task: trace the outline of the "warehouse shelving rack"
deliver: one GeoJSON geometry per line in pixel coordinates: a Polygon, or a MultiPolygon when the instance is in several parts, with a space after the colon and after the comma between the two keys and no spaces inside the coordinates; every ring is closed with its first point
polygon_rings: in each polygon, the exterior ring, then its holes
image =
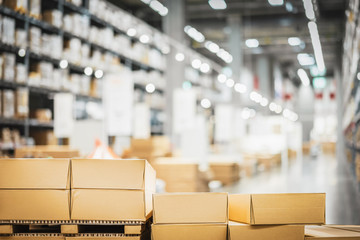
{"type": "MultiPolygon", "coordinates": [[[[78,38],[81,42],[89,45],[91,49],[98,50],[104,53],[109,53],[119,58],[123,64],[133,70],[157,71],[164,75],[164,70],[149,65],[130,58],[114,51],[89,41],[48,23],[25,14],[19,13],[0,4],[0,15],[9,17],[15,19],[16,25],[20,22],[27,34],[27,40],[29,40],[29,30],[31,25],[39,28],[44,32],[59,35],[62,39],[71,38],[78,38]]],[[[52,9],[56,9],[63,13],[71,11],[88,16],[90,20],[90,25],[94,24],[112,29],[116,33],[123,34],[131,39],[132,42],[139,42],[138,38],[127,36],[126,33],[109,23],[90,13],[88,9],[90,0],[83,0],[81,6],[77,6],[63,0],[42,0],[43,8],[44,4],[52,6],[52,9]]],[[[0,43],[0,52],[7,52],[16,54],[17,58],[16,62],[19,62],[19,58],[24,63],[28,72],[31,63],[35,61],[44,61],[52,63],[57,68],[62,59],[56,59],[43,55],[32,52],[28,46],[26,49],[26,53],[24,57],[17,56],[20,48],[18,47],[0,43]]],[[[47,123],[42,123],[28,117],[23,119],[12,119],[0,118],[0,127],[15,127],[21,131],[27,139],[30,135],[30,129],[35,128],[53,128],[53,122],[47,123]]],[[[31,94],[41,94],[47,96],[51,102],[54,93],[60,93],[71,92],[66,90],[59,90],[27,85],[29,84],[16,83],[15,79],[11,82],[0,79],[0,89],[10,89],[15,90],[19,88],[27,88],[29,91],[29,99],[31,94]]],[[[103,98],[79,94],[74,94],[76,100],[101,102],[103,98]]],[[[70,72],[84,74],[85,67],[69,63],[68,68],[70,72]]],[[[139,89],[146,93],[145,88],[142,84],[135,84],[135,89],[139,89]]],[[[150,48],[154,48],[161,52],[154,44],[148,44],[150,48]]],[[[162,94],[165,92],[161,89],[156,89],[156,92],[162,94]]],[[[158,109],[153,110],[158,112],[158,109]]]]}

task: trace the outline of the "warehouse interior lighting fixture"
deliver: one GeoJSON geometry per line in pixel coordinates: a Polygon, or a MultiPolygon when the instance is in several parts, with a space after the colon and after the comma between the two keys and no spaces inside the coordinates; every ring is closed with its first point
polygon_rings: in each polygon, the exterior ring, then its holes
{"type": "Polygon", "coordinates": [[[293,12],[294,11],[294,7],[293,6],[290,2],[286,2],[285,7],[288,12],[293,12]]]}
{"type": "Polygon", "coordinates": [[[225,0],[209,0],[208,2],[211,8],[215,10],[223,10],[227,8],[227,4],[226,4],[225,0]]]}
{"type": "Polygon", "coordinates": [[[263,97],[260,102],[260,105],[264,107],[266,107],[267,106],[269,102],[267,98],[263,97]]]}
{"type": "Polygon", "coordinates": [[[93,74],[93,69],[90,67],[86,67],[84,70],[85,75],[90,76],[93,74]]]}
{"type": "Polygon", "coordinates": [[[59,65],[61,69],[66,69],[68,66],[68,61],[63,59],[63,60],[60,61],[59,65]]]}
{"type": "Polygon", "coordinates": [[[186,56],[182,53],[177,53],[175,56],[176,61],[180,62],[184,61],[185,57],[186,56]]]}
{"type": "Polygon", "coordinates": [[[236,83],[234,86],[235,91],[241,93],[245,93],[247,90],[247,88],[244,84],[240,83],[236,83]]]}
{"type": "Polygon", "coordinates": [[[209,99],[205,98],[203,99],[202,99],[200,103],[203,108],[207,109],[211,107],[211,101],[209,99]]]}
{"type": "Polygon", "coordinates": [[[288,38],[288,44],[291,46],[299,46],[301,43],[301,39],[297,37],[292,37],[288,38]]]}
{"type": "Polygon", "coordinates": [[[283,116],[291,121],[295,121],[294,122],[298,120],[298,115],[294,112],[286,108],[285,108],[283,112],[283,116]]]}
{"type": "Polygon", "coordinates": [[[128,36],[132,37],[136,36],[137,32],[138,31],[134,28],[129,28],[126,33],[127,33],[128,36]]]}
{"type": "Polygon", "coordinates": [[[214,53],[218,53],[220,49],[219,45],[218,45],[215,43],[211,41],[206,41],[205,44],[205,48],[209,50],[210,52],[214,53]]]}
{"type": "Polygon", "coordinates": [[[312,21],[315,20],[315,16],[314,7],[312,1],[313,0],[303,0],[304,7],[305,11],[305,14],[308,19],[312,21]]]}
{"type": "Polygon", "coordinates": [[[201,72],[204,73],[208,73],[210,70],[210,65],[207,63],[202,63],[200,69],[201,72]]]}
{"type": "Polygon", "coordinates": [[[141,35],[139,39],[141,43],[145,44],[149,42],[150,40],[149,36],[145,34],[144,34],[142,35],[141,35]]]}
{"type": "Polygon", "coordinates": [[[154,84],[150,83],[148,83],[145,87],[146,92],[151,93],[153,93],[155,90],[156,89],[154,84]]]}
{"type": "Polygon", "coordinates": [[[268,0],[269,4],[272,6],[282,6],[284,4],[284,0],[268,0]]]}
{"type": "Polygon", "coordinates": [[[282,108],[281,105],[277,105],[275,111],[275,113],[280,114],[282,112],[282,108]]]}
{"type": "Polygon", "coordinates": [[[200,68],[202,64],[201,60],[197,59],[194,59],[191,64],[194,69],[200,69],[200,68]]]}
{"type": "Polygon", "coordinates": [[[259,41],[256,39],[247,39],[245,42],[246,46],[249,48],[255,48],[259,47],[259,41]]]}
{"type": "Polygon", "coordinates": [[[233,57],[230,53],[225,50],[221,48],[216,55],[220,58],[225,62],[227,63],[231,63],[233,61],[233,57]]]}
{"type": "Polygon", "coordinates": [[[320,39],[318,30],[317,25],[315,22],[311,21],[308,24],[308,26],[312,43],[314,51],[316,61],[319,71],[323,71],[326,69],[325,66],[322,49],[320,39]]]}
{"type": "Polygon", "coordinates": [[[262,96],[262,95],[254,91],[253,90],[250,94],[250,100],[251,100],[257,103],[260,103],[263,97],[262,96]]]}
{"type": "Polygon", "coordinates": [[[315,89],[324,89],[326,87],[327,83],[327,81],[325,77],[316,77],[311,81],[313,81],[313,85],[315,89]]]}
{"type": "Polygon", "coordinates": [[[275,112],[276,108],[277,108],[277,104],[273,102],[271,102],[269,106],[270,111],[275,112]]]}
{"type": "Polygon", "coordinates": [[[306,86],[306,87],[310,85],[310,80],[305,70],[300,68],[300,69],[297,70],[297,73],[303,85],[306,86]]]}
{"type": "Polygon", "coordinates": [[[24,57],[26,54],[26,50],[22,48],[20,50],[19,48],[18,54],[20,57],[24,57]]]}
{"type": "Polygon", "coordinates": [[[360,72],[358,72],[357,74],[357,78],[360,82],[360,72]]]}
{"type": "Polygon", "coordinates": [[[224,74],[219,74],[217,78],[217,80],[221,83],[225,83],[227,79],[226,75],[224,74]]]}
{"type": "Polygon", "coordinates": [[[98,79],[103,77],[103,73],[104,74],[102,70],[96,70],[94,74],[97,79],[98,77],[98,79]]]}
{"type": "Polygon", "coordinates": [[[187,35],[194,40],[200,43],[204,42],[205,40],[205,38],[203,34],[193,27],[188,25],[184,27],[184,30],[187,35]]]}
{"type": "Polygon", "coordinates": [[[311,55],[304,53],[300,53],[297,55],[297,59],[300,65],[303,66],[310,66],[315,64],[315,60],[314,59],[311,55]]]}
{"type": "Polygon", "coordinates": [[[168,8],[167,8],[160,2],[156,0],[140,0],[144,3],[148,5],[152,9],[160,15],[162,16],[166,16],[168,13],[168,8]]]}
{"type": "Polygon", "coordinates": [[[235,81],[232,79],[230,78],[226,80],[226,86],[230,88],[231,88],[235,85],[235,81]]]}

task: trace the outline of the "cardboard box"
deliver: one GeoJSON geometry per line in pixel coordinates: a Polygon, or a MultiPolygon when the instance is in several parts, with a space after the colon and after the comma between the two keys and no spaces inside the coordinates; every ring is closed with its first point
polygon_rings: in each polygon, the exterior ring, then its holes
{"type": "Polygon", "coordinates": [[[253,225],[280,224],[325,224],[325,193],[319,193],[317,194],[239,194],[229,195],[229,218],[230,220],[253,225]]]}
{"type": "Polygon", "coordinates": [[[360,238],[360,232],[355,231],[351,231],[342,229],[329,227],[325,226],[306,226],[305,229],[305,240],[317,240],[315,239],[324,240],[359,240],[360,238]]]}
{"type": "Polygon", "coordinates": [[[200,223],[227,223],[228,217],[228,193],[170,193],[168,194],[153,194],[153,210],[154,208],[153,218],[154,224],[177,224],[200,223]]]}
{"type": "Polygon", "coordinates": [[[229,240],[239,240],[246,239],[257,240],[261,240],[265,239],[268,240],[304,240],[304,225],[283,225],[261,226],[254,226],[238,223],[233,222],[229,222],[229,240]]]}
{"type": "Polygon", "coordinates": [[[170,240],[168,239],[175,240],[227,240],[227,224],[159,224],[161,225],[153,224],[152,227],[152,240],[170,240]]]}
{"type": "Polygon", "coordinates": [[[0,236],[0,240],[65,240],[66,238],[62,236],[31,236],[27,235],[25,236],[0,236]]]}
{"type": "Polygon", "coordinates": [[[86,159],[72,159],[71,204],[71,220],[124,220],[145,221],[152,215],[152,195],[155,191],[156,174],[154,170],[146,160],[108,160],[86,159]]]}
{"type": "Polygon", "coordinates": [[[66,159],[0,159],[0,220],[70,220],[70,160],[66,159]]]}
{"type": "Polygon", "coordinates": [[[210,165],[210,169],[213,175],[213,180],[217,180],[222,182],[225,185],[233,184],[234,183],[239,180],[240,180],[240,166],[238,163],[234,162],[210,162],[209,165],[210,165]]]}
{"type": "Polygon", "coordinates": [[[134,156],[141,157],[145,157],[148,159],[147,160],[151,161],[157,157],[163,157],[170,153],[170,142],[167,136],[154,136],[148,139],[131,139],[131,155],[134,156]]]}
{"type": "Polygon", "coordinates": [[[107,236],[101,237],[85,236],[81,236],[79,237],[66,237],[66,240],[139,240],[142,238],[139,236],[107,236]]]}
{"type": "Polygon", "coordinates": [[[34,146],[28,147],[16,148],[15,153],[15,157],[18,158],[26,158],[30,157],[35,158],[46,158],[50,157],[55,158],[70,158],[79,157],[79,151],[71,148],[68,146],[46,145],[41,145],[39,146],[34,146]]]}
{"type": "Polygon", "coordinates": [[[328,227],[340,229],[351,231],[353,231],[360,232],[360,225],[326,225],[326,227],[328,227]]]}

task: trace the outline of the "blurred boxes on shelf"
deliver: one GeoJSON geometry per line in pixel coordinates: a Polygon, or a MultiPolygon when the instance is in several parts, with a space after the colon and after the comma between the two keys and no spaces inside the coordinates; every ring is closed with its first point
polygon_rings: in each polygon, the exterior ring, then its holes
{"type": "Polygon", "coordinates": [[[23,147],[15,149],[15,158],[50,158],[48,157],[55,158],[68,158],[79,157],[79,151],[75,149],[73,149],[68,146],[46,145],[41,145],[39,146],[35,146],[23,147]]]}
{"type": "Polygon", "coordinates": [[[227,240],[228,200],[227,193],[177,193],[175,194],[155,194],[153,197],[153,204],[154,208],[153,219],[154,223],[152,226],[152,239],[154,240],[177,239],[175,240],[198,239],[203,240],[208,239],[227,240]]]}
{"type": "Polygon", "coordinates": [[[61,28],[62,26],[62,12],[58,10],[54,9],[50,10],[47,10],[42,13],[42,19],[47,22],[51,24],[56,27],[61,28]]]}
{"type": "Polygon", "coordinates": [[[70,159],[0,159],[0,220],[70,220],[70,159]]]}
{"type": "Polygon", "coordinates": [[[26,12],[27,14],[28,6],[28,0],[4,0],[4,5],[14,10],[25,14],[26,12]]]}
{"type": "Polygon", "coordinates": [[[302,149],[303,155],[309,155],[311,150],[311,146],[312,146],[311,142],[304,142],[302,145],[302,149]]]}
{"type": "Polygon", "coordinates": [[[259,154],[255,154],[251,153],[252,154],[246,153],[244,153],[243,156],[243,161],[244,163],[248,163],[250,161],[256,161],[257,168],[260,170],[269,170],[274,167],[281,165],[281,153],[270,153],[266,154],[264,153],[259,154]]]}
{"type": "Polygon", "coordinates": [[[199,170],[199,166],[196,160],[180,158],[157,158],[152,164],[157,173],[157,178],[163,180],[165,183],[165,190],[168,192],[209,192],[209,187],[208,185],[211,179],[211,173],[208,171],[203,171],[199,170]]]}
{"type": "Polygon", "coordinates": [[[328,240],[356,240],[360,239],[360,230],[359,226],[345,226],[329,225],[325,225],[323,226],[306,226],[305,229],[305,240],[315,240],[319,239],[319,240],[323,239],[328,240]]]}
{"type": "Polygon", "coordinates": [[[3,90],[2,93],[2,116],[5,118],[14,118],[15,114],[15,94],[13,90],[3,90]]]}
{"type": "Polygon", "coordinates": [[[131,139],[131,145],[130,154],[135,157],[147,159],[151,163],[155,158],[160,157],[164,157],[169,155],[171,151],[170,141],[168,137],[166,136],[154,136],[148,139],[131,139]]]}
{"type": "MultiPolygon", "coordinates": [[[[55,135],[53,130],[41,130],[35,129],[37,130],[31,130],[30,128],[30,135],[34,140],[36,145],[48,145],[52,146],[57,145],[58,141],[58,140],[55,135]]],[[[74,155],[79,155],[75,153],[74,155]]],[[[50,152],[49,154],[51,154],[50,152]]],[[[54,156],[56,156],[55,154],[54,156]]]]}
{"type": "Polygon", "coordinates": [[[229,196],[229,218],[230,220],[253,225],[263,225],[286,224],[325,224],[325,194],[233,194],[229,196]]]}
{"type": "Polygon", "coordinates": [[[32,112],[32,117],[34,118],[40,122],[45,122],[43,123],[51,122],[52,118],[52,113],[50,109],[45,109],[46,108],[42,109],[36,109],[36,110],[32,112]]]}
{"type": "Polygon", "coordinates": [[[16,93],[15,110],[17,119],[18,118],[27,118],[29,114],[29,90],[26,88],[17,88],[16,93]]]}
{"type": "Polygon", "coordinates": [[[322,151],[322,152],[326,154],[330,154],[335,155],[336,153],[336,142],[323,142],[321,143],[322,151]]]}
{"type": "Polygon", "coordinates": [[[212,179],[215,180],[221,181],[224,185],[227,185],[232,184],[240,180],[240,165],[236,162],[214,162],[212,159],[209,163],[210,170],[213,175],[212,179]]]}
{"type": "Polygon", "coordinates": [[[296,159],[297,155],[297,151],[289,148],[288,151],[288,159],[291,160],[296,159]]]}
{"type": "MultiPolygon", "coordinates": [[[[2,24],[1,26],[2,30],[1,39],[2,43],[9,45],[14,45],[15,41],[15,19],[7,17],[2,17],[2,24]]],[[[9,2],[12,2],[12,0],[9,0],[9,2]]]]}
{"type": "Polygon", "coordinates": [[[231,240],[247,239],[256,240],[270,239],[283,240],[304,240],[304,225],[285,225],[257,226],[253,226],[245,224],[233,222],[229,222],[229,227],[228,225],[229,234],[228,239],[231,240]]]}
{"type": "Polygon", "coordinates": [[[10,82],[14,82],[15,78],[15,71],[16,57],[14,54],[8,53],[3,53],[3,65],[2,76],[3,80],[10,82]]]}
{"type": "Polygon", "coordinates": [[[29,11],[29,15],[34,18],[39,19],[41,15],[41,0],[30,0],[29,11]]]}
{"type": "Polygon", "coordinates": [[[156,174],[154,170],[146,160],[107,160],[85,159],[72,159],[72,172],[71,195],[72,197],[71,220],[106,220],[145,221],[152,215],[152,194],[155,193],[155,184],[156,174]]]}

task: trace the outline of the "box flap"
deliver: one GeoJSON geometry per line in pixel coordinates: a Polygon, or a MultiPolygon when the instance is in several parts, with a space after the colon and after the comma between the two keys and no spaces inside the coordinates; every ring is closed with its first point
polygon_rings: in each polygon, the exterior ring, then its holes
{"type": "Polygon", "coordinates": [[[253,226],[245,224],[237,223],[233,222],[229,222],[229,239],[233,240],[240,239],[263,240],[263,239],[270,240],[304,240],[304,225],[285,225],[263,226],[253,226]]]}
{"type": "Polygon", "coordinates": [[[107,189],[103,190],[89,189],[71,189],[71,220],[111,220],[118,221],[122,220],[133,221],[145,221],[146,217],[144,197],[144,191],[140,190],[111,190],[107,189]]]}
{"type": "MultiPolygon", "coordinates": [[[[71,187],[75,189],[144,189],[145,185],[144,181],[146,160],[116,160],[94,159],[72,159],[72,182],[71,187]]],[[[149,186],[153,187],[151,183],[149,186]]]]}
{"type": "Polygon", "coordinates": [[[227,193],[176,193],[170,194],[154,194],[153,199],[154,223],[158,224],[163,223],[167,224],[178,223],[227,223],[228,215],[228,197],[227,193]]]}
{"type": "Polygon", "coordinates": [[[321,224],[325,223],[325,194],[252,194],[251,205],[252,203],[253,218],[250,224],[321,224]]]}
{"type": "Polygon", "coordinates": [[[334,228],[321,226],[306,226],[305,229],[305,234],[307,237],[307,239],[315,239],[320,238],[318,239],[324,238],[328,239],[332,238],[336,239],[340,238],[341,239],[360,239],[360,234],[359,232],[349,231],[341,229],[334,228]]]}
{"type": "Polygon", "coordinates": [[[70,159],[0,159],[0,189],[69,189],[70,185],[70,159]]]}
{"type": "Polygon", "coordinates": [[[251,218],[251,195],[249,194],[230,194],[229,197],[229,219],[233,221],[236,221],[250,224],[251,218]]]}
{"type": "Polygon", "coordinates": [[[360,225],[326,225],[326,227],[336,228],[350,231],[360,232],[360,225]]]}
{"type": "Polygon", "coordinates": [[[153,224],[152,227],[152,240],[186,240],[190,239],[203,240],[227,240],[227,225],[225,224],[168,224],[163,224],[159,225],[153,224]]]}
{"type": "Polygon", "coordinates": [[[145,190],[150,192],[155,193],[156,191],[156,172],[152,166],[146,161],[145,168],[145,178],[144,176],[145,182],[145,190]]]}

